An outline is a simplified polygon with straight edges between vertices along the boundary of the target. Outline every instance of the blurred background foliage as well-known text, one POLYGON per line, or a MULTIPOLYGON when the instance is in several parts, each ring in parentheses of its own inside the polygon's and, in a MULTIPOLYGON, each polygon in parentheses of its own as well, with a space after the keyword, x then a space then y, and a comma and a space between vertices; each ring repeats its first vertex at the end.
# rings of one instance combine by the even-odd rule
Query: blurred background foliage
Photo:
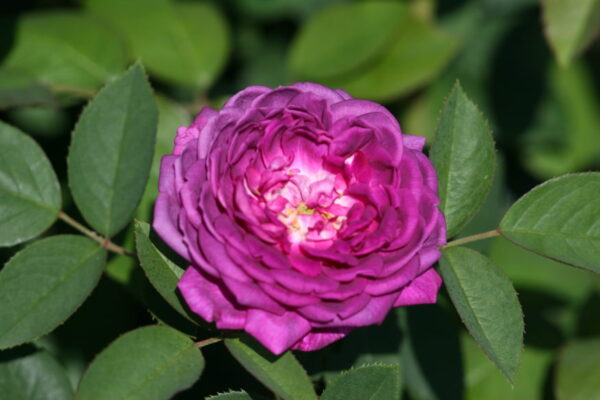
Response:
MULTIPOLYGON (((457 79, 490 121, 502 161, 491 194, 481 212, 461 235, 468 235, 496 228, 505 210, 516 198, 543 180, 566 173, 600 168, 600 45, 597 39, 600 26, 600 0, 393 0, 385 1, 301 0, 213 0, 23 0, 3 3, 0 19, 0 118, 24 130, 42 145, 66 188, 66 156, 72 128, 87 99, 137 59, 142 60, 154 86, 159 112, 158 138, 152 173, 136 217, 149 222, 156 191, 160 156, 170 151, 177 127, 189 124, 202 106, 218 107, 232 94, 250 85, 276 86, 307 80, 346 90, 355 96, 381 102, 397 116, 405 132, 432 138, 443 99, 457 79)), ((520 369, 512 388, 466 333, 443 292, 438 305, 413 307, 392 313, 382 327, 362 328, 323 351, 297 355, 318 384, 323 385, 337 371, 367 362, 396 363, 402 368, 405 399, 598 399, 600 395, 600 321, 600 282, 596 274, 564 266, 523 250, 501 238, 473 244, 503 267, 514 283, 524 310, 526 327, 525 346, 520 369)), ((0 383, 5 393, 18 393, 17 385, 32 385, 48 371, 64 370, 73 388, 92 357, 120 334, 157 319, 190 333, 196 329, 183 318, 174 318, 132 259, 113 257, 99 286, 74 317, 35 344, 0 353, 0 368, 18 378, 0 383)), ((247 374, 219 344, 205 348, 207 367, 199 383, 176 399, 196 398, 233 388, 268 396, 268 391, 247 374)), ((116 241, 133 249, 133 228, 119 235, 116 241)), ((78 213, 64 189, 65 208, 71 216, 78 213)), ((18 249, 0 249, 2 264, 18 249)), ((69 231, 58 224, 45 234, 69 231)), ((48 387, 62 388, 60 381, 47 382, 48 387)))

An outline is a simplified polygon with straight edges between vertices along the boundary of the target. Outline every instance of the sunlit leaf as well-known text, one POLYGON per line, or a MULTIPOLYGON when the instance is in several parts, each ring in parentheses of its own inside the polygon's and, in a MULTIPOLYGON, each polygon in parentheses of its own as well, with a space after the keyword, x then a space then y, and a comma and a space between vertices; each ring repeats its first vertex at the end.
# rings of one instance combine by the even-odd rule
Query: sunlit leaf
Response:
POLYGON ((125 69, 127 60, 125 46, 120 36, 104 23, 89 15, 73 11, 53 11, 27 14, 19 21, 15 44, 3 65, 9 67, 17 68, 30 73, 54 89, 87 96, 110 78, 118 74, 125 69))
POLYGON ((555 383, 555 392, 557 400, 596 400, 600 399, 600 339, 596 338, 580 340, 568 344, 562 351, 559 358, 555 383))
POLYGON ((395 2, 374 1, 370 2, 338 4, 324 9, 309 20, 301 29, 292 46, 290 57, 290 67, 293 74, 306 79, 318 79, 331 78, 354 70, 381 53, 391 44, 408 11, 403 4, 395 2), (346 28, 352 25, 352 29, 346 28))
POLYGON ((183 85, 190 85, 200 89, 205 89, 210 86, 224 66, 229 50, 229 34, 225 20, 215 8, 207 3, 175 2, 164 0, 85 0, 84 3, 90 11, 108 20, 121 30, 129 40, 134 56, 141 58, 149 73, 159 78, 183 85))
POLYGON ((542 0, 543 16, 546 35, 554 52, 560 64, 566 66, 587 46, 600 27, 600 0, 581 0, 577 1, 567 0, 542 0))
POLYGON ((331 87, 338 87, 347 91, 355 97, 379 101, 389 101, 406 94, 416 89, 434 78, 450 60, 456 50, 456 42, 452 37, 435 27, 418 19, 407 13, 398 23, 399 27, 391 41, 390 47, 377 59, 364 68, 347 75, 318 80, 331 87))

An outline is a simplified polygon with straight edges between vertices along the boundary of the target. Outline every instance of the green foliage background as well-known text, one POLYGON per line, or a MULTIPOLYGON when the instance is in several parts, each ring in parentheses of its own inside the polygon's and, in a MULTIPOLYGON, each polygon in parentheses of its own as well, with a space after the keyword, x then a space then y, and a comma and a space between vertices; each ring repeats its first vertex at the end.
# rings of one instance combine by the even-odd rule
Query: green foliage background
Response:
MULTIPOLYGON (((56 174, 56 180, 44 160, 33 166, 31 197, 44 207, 24 206, 18 224, 6 224, 2 208, 13 211, 22 205, 0 190, 0 247, 1 274, 15 278, 0 280, 0 348, 0 398, 12 399, 69 399, 139 398, 197 399, 233 390, 246 391, 213 397, 217 399, 313 399, 315 390, 324 399, 392 399, 559 399, 600 400, 600 238, 589 234, 600 222, 600 186, 597 173, 552 181, 571 193, 583 185, 590 207, 571 228, 574 236, 587 229, 586 241, 543 243, 522 235, 526 207, 543 214, 547 212, 529 197, 503 218, 510 205, 542 181, 568 173, 600 169, 600 0, 400 0, 396 1, 290 0, 30 0, 2 3, 0 19, 0 120, 28 134, 41 146, 56 174), (442 205, 458 238, 502 227, 508 238, 540 253, 593 270, 576 269, 527 251, 501 236, 467 245, 490 258, 462 248, 449 249, 440 265, 449 289, 442 290, 438 304, 395 310, 381 327, 360 328, 341 341, 319 352, 287 354, 277 360, 244 338, 195 349, 192 342, 215 336, 208 326, 190 314, 173 291, 183 265, 156 242, 143 221, 150 221, 157 183, 160 156, 170 152, 177 127, 189 124, 202 106, 218 107, 232 94, 250 85, 276 86, 306 80, 344 89, 357 97, 380 101, 398 117, 404 132, 437 140, 430 153, 449 192, 442 205), (69 225, 55 222, 59 209, 140 256, 143 269, 135 259, 91 247, 69 225), (38 282, 27 280, 28 267, 47 285, 32 287, 28 302, 44 289, 43 310, 29 318, 12 313, 13 301, 38 282), (481 297, 484 278, 507 288, 495 304, 472 305, 481 297), (104 125, 95 124, 116 108, 134 107, 139 117, 131 122, 116 114, 104 125), (94 185, 81 165, 86 163, 112 165, 94 185), (127 358, 135 343, 146 343, 144 360, 127 358), (158 380, 152 366, 167 365, 172 356, 176 366, 158 380), (111 158, 116 142, 126 144, 124 162, 111 158), (510 282, 517 291, 525 322, 524 345, 521 349, 522 319, 510 282), (471 174, 462 182, 449 182, 454 169, 471 174), (90 368, 90 374, 80 379, 96 355, 121 336, 90 368), (466 151, 456 155, 447 151, 454 140, 466 151), (152 385, 133 392, 129 386, 150 379, 152 385), (40 260, 34 250, 46 246, 52 254, 40 260), (68 307, 60 301, 66 292, 77 301, 68 307), (181 332, 159 327, 135 329, 158 322, 181 332), (110 132, 100 149, 93 139, 110 132), (153 161, 150 157, 154 129, 157 133, 153 161), (452 137, 452 128, 472 135, 452 137), (118 380, 133 369, 137 375, 118 380), (461 319, 482 348, 468 335, 461 319), (40 273, 39 263, 50 266, 40 273)), ((40 159, 38 148, 13 128, 2 125, 0 161, 14 166, 16 177, 28 168, 27 159, 40 159), (30 149, 22 158, 17 151, 23 147, 30 149)), ((541 229, 562 229, 581 205, 574 194, 562 215, 541 229)))

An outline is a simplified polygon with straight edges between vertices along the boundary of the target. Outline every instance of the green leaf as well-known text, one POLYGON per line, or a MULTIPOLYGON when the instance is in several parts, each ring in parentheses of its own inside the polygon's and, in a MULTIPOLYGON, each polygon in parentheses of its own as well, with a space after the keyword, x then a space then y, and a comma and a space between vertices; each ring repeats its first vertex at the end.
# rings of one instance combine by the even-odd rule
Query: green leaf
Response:
POLYGON ((566 66, 589 44, 600 27, 600 0, 582 0, 575 2, 571 0, 542 0, 543 16, 546 36, 555 54, 558 61, 562 66, 566 66))
POLYGON ((432 146, 430 156, 438 174, 439 182, 440 208, 446 217, 447 229, 447 237, 451 237, 458 233, 481 208, 491 187, 496 163, 494 144, 489 128, 483 116, 457 83, 449 95, 441 112, 435 139, 432 146))
POLYGON ((252 397, 245 392, 243 391, 239 391, 241 392, 231 392, 219 394, 212 396, 207 397, 206 400, 253 400, 252 397))
POLYGON ((157 122, 157 111, 151 89, 140 64, 136 64, 121 77, 103 88, 84 110, 74 130, 68 160, 68 169, 69 183, 76 203, 87 222, 103 235, 111 236, 120 230, 131 220, 146 185, 153 156, 157 122))
POLYGON ((399 367, 395 365, 369 365, 356 368, 343 373, 326 388, 321 397, 322 400, 382 400, 399 399, 401 394, 401 380, 399 367))
POLYGON ((600 203, 597 198, 600 191, 600 172, 567 175, 547 181, 533 189, 518 200, 508 211, 500 223, 501 233, 511 241, 527 249, 561 262, 591 270, 600 273, 600 203))
POLYGON ((146 222, 136 221, 135 224, 136 248, 140 263, 148 279, 152 285, 169 304, 182 315, 193 321, 189 314, 184 307, 177 292, 177 284, 183 274, 184 270, 166 258, 153 244, 149 239, 150 227, 146 222))
POLYGON ((51 331, 68 318, 80 306, 96 285, 101 275, 105 260, 105 251, 94 242, 81 236, 69 235, 61 235, 40 240, 28 246, 16 254, 4 267, 0 272, 0 322, 0 348, 11 347, 34 339, 51 331))
MULTIPOLYGON (((518 290, 521 288, 541 291, 575 306, 583 303, 590 294, 593 288, 595 279, 585 270, 577 268, 565 268, 564 264, 546 258, 525 249, 500 236, 492 240, 489 252, 489 256, 497 265, 501 265, 503 269, 518 290)), ((530 328, 528 334, 532 333, 530 328)))
POLYGON ((73 395, 71 385, 65 372, 59 363, 45 351, 35 349, 31 345, 11 350, 0 352, 0 392, 3 398, 13 400, 71 400, 73 395))
POLYGON ((504 377, 489 361, 482 353, 479 347, 474 340, 465 334, 462 339, 465 370, 464 376, 465 386, 465 394, 463 398, 467 400, 524 400, 543 399, 547 398, 544 394, 546 381, 548 377, 548 369, 552 362, 553 352, 547 349, 540 349, 533 346, 525 346, 519 369, 514 378, 514 385, 508 383, 504 377))
POLYGON ((555 383, 555 393, 558 400, 596 400, 600 399, 600 338, 593 338, 591 339, 579 340, 568 344, 563 350, 559 358, 555 383))
POLYGON ((331 78, 341 74, 350 72, 363 65, 385 50, 390 44, 404 17, 408 12, 403 4, 391 2, 374 1, 369 2, 342 4, 337 4, 327 8, 317 14, 304 25, 293 43, 290 56, 290 66, 292 73, 302 78, 315 79, 331 78), (346 28, 352 25, 352 29, 346 28))
POLYGON ((583 63, 575 63, 568 68, 560 68, 552 64, 549 71, 549 89, 537 111, 532 127, 526 133, 524 144, 523 163, 528 170, 537 177, 544 180, 567 173, 579 171, 588 168, 594 164, 600 155, 600 102, 597 93, 594 89, 592 76, 583 63))
POLYGON ((440 264, 440 268, 445 284, 453 303, 467 328, 489 358, 511 382, 517 370, 522 350, 524 325, 522 311, 515 291, 510 281, 499 267, 486 257, 475 251, 464 247, 451 247, 443 250, 443 254, 440 264))
POLYGON ((13 109, 8 111, 6 115, 14 125, 25 131, 32 136, 43 138, 55 138, 66 134, 70 129, 72 124, 70 115, 67 109, 56 107, 51 107, 35 106, 33 107, 27 106, 13 109))
POLYGON ((20 107, 24 106, 53 104, 55 100, 49 89, 44 86, 32 75, 24 71, 12 68, 3 68, 0 68, 0 109, 5 109, 13 107, 20 107))
POLYGON ((394 35, 390 48, 385 51, 379 59, 374 61, 363 69, 348 75, 318 80, 331 87, 338 87, 347 91, 355 97, 379 101, 389 101, 411 92, 434 78, 450 60, 456 50, 456 44, 453 38, 430 24, 424 22, 406 12, 403 18, 398 20, 398 29, 394 35))
MULTIPOLYGON (((135 213, 135 217, 141 220, 151 220, 154 203, 158 194, 158 183, 162 156, 172 153, 174 138, 179 127, 191 124, 191 116, 183 107, 161 96, 156 97, 158 109, 158 122, 156 144, 149 178, 144 192, 135 213)), ((114 257, 107 265, 106 271, 109 276, 122 284, 129 285, 136 285, 136 282, 132 282, 133 277, 132 273, 138 264, 134 258, 128 257, 114 257)), ((134 229, 128 229, 124 240, 122 246, 129 250, 133 250, 135 246, 134 229)))
POLYGON ((209 87, 223 68, 229 51, 229 32, 225 21, 218 11, 208 4, 196 3, 179 3, 163 0, 84 0, 88 9, 113 23, 126 34, 135 56, 141 58, 150 73, 156 77, 182 85, 205 89, 209 87))
POLYGON ((119 35, 108 26, 92 16, 72 11, 53 11, 40 13, 27 14, 20 20, 16 36, 16 43, 3 65, 20 69, 29 73, 58 90, 64 90, 85 95, 99 87, 111 77, 121 72, 126 66, 126 52, 124 44, 119 35))
POLYGON ((121 400, 128 399, 153 400, 170 399, 175 393, 188 388, 199 378, 204 368, 204 359, 200 351, 189 338, 173 329, 162 326, 148 326, 127 333, 113 342, 96 357, 82 378, 75 397, 76 400, 93 400, 102 399, 121 400))
POLYGON ((258 343, 252 339, 227 339, 225 342, 226 347, 238 362, 259 381, 276 394, 285 400, 316 400, 317 396, 312 386, 311 382, 303 368, 291 352, 287 352, 279 356, 275 356, 258 343))
POLYGON ((61 196, 59 184, 51 165, 43 151, 33 139, 18 130, 0 121, 0 187, 0 246, 12 246, 37 236, 49 227, 56 219, 61 207, 61 196))

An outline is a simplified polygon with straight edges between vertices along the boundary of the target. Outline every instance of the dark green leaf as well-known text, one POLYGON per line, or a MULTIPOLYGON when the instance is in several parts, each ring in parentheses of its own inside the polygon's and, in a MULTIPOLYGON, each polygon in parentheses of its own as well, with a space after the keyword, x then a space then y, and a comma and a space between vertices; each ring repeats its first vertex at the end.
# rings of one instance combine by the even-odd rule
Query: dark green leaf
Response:
POLYGON ((73 395, 72 388, 65 372, 59 363, 46 352, 29 346, 25 346, 10 350, 0 352, 0 392, 3 399, 12 400, 71 400, 73 395))
POLYGON ((555 382, 555 393, 558 400, 596 400, 600 399, 600 338, 593 338, 591 339, 581 340, 570 343, 564 348, 558 362, 557 375, 555 382))
POLYGON ((317 396, 305 371, 291 352, 287 352, 279 356, 275 356, 255 341, 251 339, 229 339, 224 342, 230 352, 245 369, 272 391, 285 400, 316 400, 317 396))
POLYGON ((407 13, 398 22, 399 27, 392 39, 391 47, 383 53, 381 57, 365 68, 345 76, 319 80, 329 86, 336 87, 346 90, 355 97, 379 101, 389 101, 413 91, 435 77, 450 60, 455 51, 456 45, 455 41, 445 33, 407 13))
POLYGON ((170 261, 153 245, 148 236, 150 231, 149 224, 137 220, 135 223, 136 248, 140 263, 149 281, 164 299, 176 310, 182 315, 189 319, 189 315, 183 305, 177 293, 177 284, 183 274, 184 270, 170 261))
POLYGON ((105 251, 94 242, 81 236, 63 235, 48 238, 35 242, 16 254, 0 272, 0 322, 0 348, 7 348, 33 339, 51 331, 64 321, 80 306, 96 285, 101 275, 105 259, 105 251))
POLYGON ((464 247, 451 247, 444 250, 440 265, 445 285, 456 308, 467 328, 486 354, 511 382, 517 370, 522 349, 524 325, 522 311, 515 291, 510 281, 499 267, 486 257, 475 251, 464 247))
POLYGON ((219 394, 212 396, 206 398, 206 400, 254 400, 247 393, 242 391, 243 392, 231 392, 219 394))
POLYGON ((297 36, 291 50, 290 61, 292 73, 302 78, 315 79, 331 78, 352 71, 366 63, 385 50, 390 43, 408 11, 402 3, 376 1, 357 3, 337 4, 325 9, 309 20, 297 36), (347 30, 348 25, 353 28, 347 30))
POLYGON ((200 3, 178 3, 165 0, 86 0, 85 4, 91 11, 109 20, 125 33, 130 42, 134 55, 141 58, 151 75, 182 85, 190 85, 200 89, 208 88, 223 68, 229 51, 229 35, 226 23, 220 14, 211 5, 200 3))
POLYGON ((600 0, 582 0, 575 2, 571 0, 542 0, 543 16, 546 36, 559 62, 563 66, 567 66, 591 41, 594 35, 600 27, 600 0))
POLYGON ((401 392, 401 384, 400 371, 398 366, 374 365, 369 365, 356 368, 343 373, 328 386, 321 397, 322 400, 384 400, 399 399, 401 392))
POLYGON ((447 236, 451 237, 458 233, 478 211, 484 202, 491 187, 496 162, 496 158, 493 140, 487 123, 478 109, 468 98, 457 82, 446 102, 441 113, 435 138, 431 150, 431 159, 437 171, 439 180, 440 207, 446 218, 447 228, 447 236))
POLYGON ((16 44, 5 62, 5 66, 21 69, 32 74, 58 91, 66 91, 76 94, 89 95, 89 92, 98 88, 111 77, 121 72, 126 67, 126 54, 124 44, 118 34, 97 19, 81 13, 70 11, 53 11, 26 15, 20 20, 17 33, 16 44))
POLYGON ((600 273, 600 203, 597 198, 600 191, 600 173, 580 173, 560 177, 550 180, 536 187, 519 199, 509 210, 500 223, 501 233, 510 240, 530 250, 558 261, 588 269, 600 273))
POLYGON ((94 400, 101 399, 122 400, 126 399, 155 400, 169 399, 176 393, 189 387, 198 379, 204 368, 204 359, 200 351, 189 338, 173 329, 162 326, 148 326, 130 332, 120 337, 98 355, 82 378, 75 399, 80 400, 94 400))
POLYGON ((0 121, 0 188, 0 246, 11 246, 22 242, 38 235, 51 225, 56 219, 61 206, 61 196, 59 184, 51 165, 43 151, 32 139, 18 130, 0 121))
POLYGON ((157 111, 152 91, 140 65, 136 64, 121 77, 103 88, 84 110, 74 130, 68 160, 69 183, 76 203, 89 224, 104 235, 111 236, 123 228, 131 219, 145 188, 153 156, 157 122, 157 111))
POLYGON ((55 100, 49 89, 44 86, 31 74, 21 70, 10 68, 0 68, 0 109, 25 106, 52 104, 55 100))

